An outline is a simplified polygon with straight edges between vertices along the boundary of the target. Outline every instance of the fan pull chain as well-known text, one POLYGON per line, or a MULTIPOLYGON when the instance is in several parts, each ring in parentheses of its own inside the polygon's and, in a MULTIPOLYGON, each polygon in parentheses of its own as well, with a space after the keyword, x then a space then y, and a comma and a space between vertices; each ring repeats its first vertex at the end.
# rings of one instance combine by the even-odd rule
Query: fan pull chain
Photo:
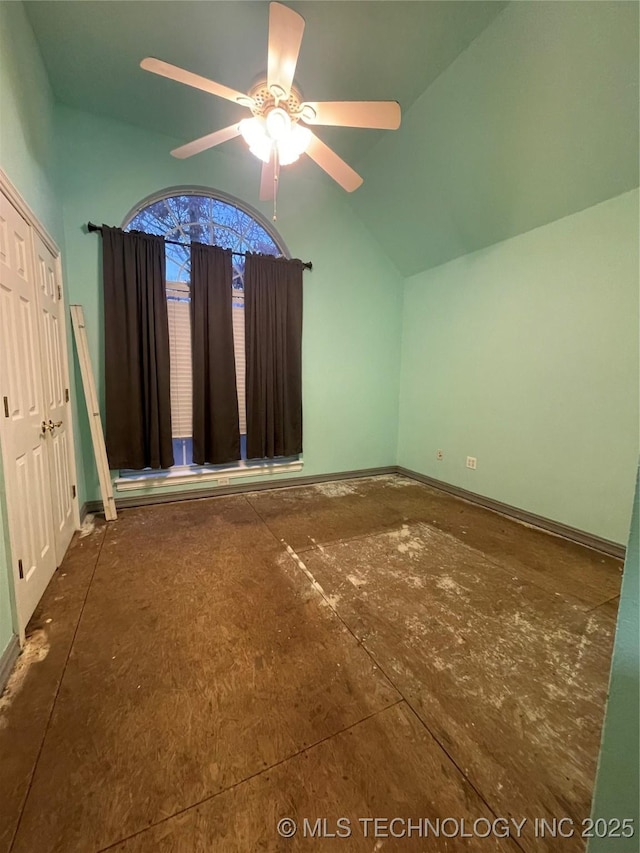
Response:
POLYGON ((277 221, 277 196, 279 173, 279 168, 278 151, 277 146, 274 145, 273 155, 274 159, 274 191, 273 196, 274 200, 273 213, 273 222, 277 221))

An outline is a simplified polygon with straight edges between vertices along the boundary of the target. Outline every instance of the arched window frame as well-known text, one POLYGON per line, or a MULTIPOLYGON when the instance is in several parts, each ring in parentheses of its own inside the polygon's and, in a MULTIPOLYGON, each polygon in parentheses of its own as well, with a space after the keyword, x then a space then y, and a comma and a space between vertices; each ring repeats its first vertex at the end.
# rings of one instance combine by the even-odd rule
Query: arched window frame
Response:
MULTIPOLYGON (((157 203, 169 199, 189 196, 207 198, 235 208, 252 220, 263 229, 278 249, 278 255, 283 257, 290 258, 290 253, 282 237, 268 220, 257 210, 243 201, 229 194, 208 187, 191 185, 185 186, 170 187, 147 196, 131 209, 123 219, 122 230, 128 230, 133 222, 143 211, 157 203)), ((167 240, 178 240, 180 232, 186 223, 174 222, 174 228, 178 233, 162 233, 167 240)), ((224 248, 230 248, 234 251, 244 252, 252 250, 248 248, 225 244, 224 248)), ((238 259, 234 257, 234 283, 240 272, 235 263, 238 259)), ((184 239, 185 244, 189 243, 189 239, 184 239)), ((209 240, 199 240, 203 242, 212 242, 209 240)), ((159 230, 151 232, 160 234, 159 230)))
MULTIPOLYGON (((233 256, 233 303, 234 337, 241 433, 246 430, 244 382, 244 272, 243 253, 253 251, 289 258, 290 254, 282 238, 271 224, 256 210, 239 199, 217 190, 200 186, 180 186, 163 189, 145 198, 127 213, 122 224, 123 230, 133 229, 160 235, 173 242, 167 244, 167 297, 169 305, 171 356, 172 417, 174 424, 174 455, 176 468, 192 467, 191 456, 191 437, 179 434, 189 430, 191 402, 190 375, 190 336, 187 305, 189 301, 189 272, 190 252, 172 244, 177 241, 188 247, 193 235, 199 242, 222 246, 238 253, 233 256), (161 219, 135 222, 146 211, 161 202, 191 197, 203 199, 210 203, 209 213, 214 214, 216 205, 220 205, 219 213, 227 211, 230 218, 217 220, 212 214, 194 221, 181 219, 180 210, 174 210, 166 203, 167 227, 163 228, 161 219), (234 214, 237 220, 233 229, 232 222, 234 214)), ((243 435, 242 443, 244 459, 245 440, 243 435)))

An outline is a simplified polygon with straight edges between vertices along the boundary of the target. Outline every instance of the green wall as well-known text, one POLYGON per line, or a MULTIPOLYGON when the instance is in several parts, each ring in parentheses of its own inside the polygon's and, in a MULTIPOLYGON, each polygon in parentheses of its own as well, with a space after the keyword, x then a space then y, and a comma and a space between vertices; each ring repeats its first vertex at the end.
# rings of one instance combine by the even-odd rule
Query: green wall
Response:
MULTIPOLYGON (((54 161, 53 129, 54 103, 47 76, 30 26, 21 3, 0 2, 0 167, 18 189, 52 236, 61 244, 62 229, 61 212, 57 202, 52 180, 54 161)), ((0 459, 0 658, 13 635, 8 532, 2 464, 0 459)))
MULTIPOLYGON (((279 191, 277 228, 294 256, 313 261, 313 272, 305 273, 303 354, 304 464, 301 476, 392 465, 396 457, 402 279, 346 202, 343 191, 331 187, 322 175, 316 183, 296 174, 284 169, 279 191)), ((233 195, 271 215, 270 205, 258 202, 260 164, 241 150, 237 153, 209 152, 185 161, 175 160, 169 153, 176 140, 62 106, 57 110, 60 183, 63 197, 68 299, 84 305, 93 364, 98 376, 99 392, 103 393, 103 347, 100 263, 100 237, 82 230, 87 220, 119 226, 130 209, 145 197, 164 188, 188 185, 211 187, 233 195)), ((100 499, 87 421, 80 404, 82 455, 81 465, 86 485, 80 492, 81 501, 100 499)))
POLYGON ((402 466, 620 543, 626 543, 638 453, 638 191, 633 191, 546 226, 409 278, 405 286, 400 402, 398 462, 402 466), (466 456, 477 456, 477 471, 466 469, 466 456), (444 450, 444 460, 436 461, 437 449, 444 450))
POLYGON ((640 468, 636 482, 635 500, 624 570, 607 705, 592 811, 593 819, 631 818, 635 820, 635 835, 629 839, 603 838, 593 839, 588 846, 589 853, 636 853, 640 845, 640 795, 638 775, 640 760, 639 720, 640 716, 640 468))
POLYGON ((54 180, 55 151, 54 144, 54 99, 40 53, 21 2, 0 2, 0 167, 4 170, 56 242, 61 246, 62 234, 61 209, 55 193, 54 180))

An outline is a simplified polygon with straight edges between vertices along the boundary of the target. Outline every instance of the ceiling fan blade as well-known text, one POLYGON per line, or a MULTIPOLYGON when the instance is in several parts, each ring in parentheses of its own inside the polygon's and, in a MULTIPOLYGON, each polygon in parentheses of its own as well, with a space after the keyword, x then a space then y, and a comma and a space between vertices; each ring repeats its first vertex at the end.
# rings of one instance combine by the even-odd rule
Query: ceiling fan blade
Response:
POLYGON ((302 117, 305 123, 312 125, 341 126, 363 128, 374 128, 395 130, 400 126, 401 118, 401 112, 400 105, 395 101, 337 101, 333 102, 306 102, 302 105, 303 113, 302 117), (316 115, 312 117, 310 111, 305 111, 304 107, 310 107, 316 115))
POLYGON ((238 124, 235 124, 204 136, 177 148, 172 150, 171 153, 174 157, 181 159, 187 158, 220 144, 240 135, 238 124))
POLYGON ((348 192, 354 192, 363 182, 362 177, 358 174, 328 146, 312 133, 311 141, 305 152, 310 157, 338 183, 348 192))
POLYGON ((175 81, 179 82, 242 105, 249 106, 253 103, 252 99, 247 95, 201 76, 161 60, 151 57, 147 57, 141 61, 140 65, 143 69, 175 81))
POLYGON ((276 166, 276 160, 272 153, 268 163, 263 163, 261 175, 260 196, 260 201, 272 201, 275 197, 275 179, 279 174, 279 166, 276 166))
POLYGON ((277 2, 270 2, 267 83, 268 87, 276 86, 282 90, 283 98, 288 98, 294 77, 305 24, 304 18, 293 10, 277 2))

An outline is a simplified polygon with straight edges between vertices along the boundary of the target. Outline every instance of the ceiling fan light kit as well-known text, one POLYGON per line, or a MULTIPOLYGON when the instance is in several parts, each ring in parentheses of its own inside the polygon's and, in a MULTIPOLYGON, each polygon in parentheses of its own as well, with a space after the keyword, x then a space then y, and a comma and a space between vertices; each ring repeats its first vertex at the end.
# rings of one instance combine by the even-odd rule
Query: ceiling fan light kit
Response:
POLYGON ((311 131, 297 124, 292 123, 288 114, 283 109, 275 108, 264 118, 256 116, 252 118, 242 120, 239 125, 240 133, 249 147, 250 152, 265 163, 269 163, 272 156, 277 156, 278 165, 284 166, 295 162, 306 149, 311 141, 311 131))
POLYGON ((291 165, 305 153, 348 193, 362 185, 362 178, 343 160, 304 124, 363 128, 398 129, 401 118, 400 105, 394 101, 303 102, 301 93, 293 84, 305 23, 301 15, 280 3, 274 2, 269 5, 269 28, 267 76, 245 94, 158 59, 147 57, 140 64, 143 69, 226 99, 250 109, 254 116, 174 149, 171 154, 179 158, 189 157, 241 135, 252 154, 263 162, 260 195, 260 200, 274 200, 274 214, 280 166, 291 165))

